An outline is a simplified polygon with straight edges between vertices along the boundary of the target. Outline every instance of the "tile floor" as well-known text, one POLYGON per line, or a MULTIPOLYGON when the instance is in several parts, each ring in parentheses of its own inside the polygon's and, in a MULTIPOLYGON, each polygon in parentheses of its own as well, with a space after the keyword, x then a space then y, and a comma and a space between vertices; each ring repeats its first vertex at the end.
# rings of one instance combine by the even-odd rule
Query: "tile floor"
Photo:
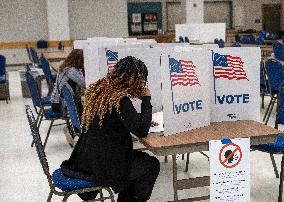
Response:
MULTIPOLYGON (((32 140, 26 120, 24 109, 24 104, 31 104, 31 100, 22 98, 19 75, 17 71, 9 72, 11 101, 8 105, 5 101, 0 101, 0 126, 1 130, 0 153, 0 202, 41 202, 46 201, 49 191, 47 181, 36 155, 35 149, 30 147, 31 141, 32 140)), ((272 165, 268 154, 259 152, 251 152, 251 202, 270 202, 277 201, 279 180, 275 178, 272 165)), ((72 150, 66 142, 61 125, 52 129, 52 133, 47 144, 46 153, 49 162, 50 170, 52 171, 59 167, 62 161, 68 158, 72 150)), ((154 188, 150 202, 163 202, 173 199, 172 183, 172 169, 171 158, 167 164, 159 157, 161 164, 161 171, 154 188)), ((198 153, 190 154, 190 170, 187 174, 183 171, 185 167, 185 161, 178 159, 179 178, 191 176, 201 176, 209 174, 209 163, 205 157, 198 153)), ((209 194, 209 187, 193 189, 179 192, 181 197, 192 196, 199 196, 205 194, 209 194)), ((40 129, 43 138, 45 136, 48 125, 46 120, 40 129)), ((72 202, 81 201, 77 196, 71 196, 68 201, 72 202)), ((61 197, 54 196, 51 201, 62 201, 61 197)), ((275 158, 279 169, 280 166, 280 155, 275 158)), ((275 117, 274 113, 269 124, 273 126, 273 121, 275 117)), ((266 107, 268 101, 266 99, 266 107)))

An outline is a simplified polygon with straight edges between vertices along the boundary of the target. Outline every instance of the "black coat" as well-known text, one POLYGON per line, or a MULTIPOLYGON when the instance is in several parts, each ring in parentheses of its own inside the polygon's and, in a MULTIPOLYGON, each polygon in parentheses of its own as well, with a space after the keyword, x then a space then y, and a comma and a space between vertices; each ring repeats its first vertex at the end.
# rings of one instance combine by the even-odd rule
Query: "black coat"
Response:
POLYGON ((133 153, 133 146, 131 133, 141 138, 142 137, 147 137, 150 126, 152 117, 152 106, 150 102, 151 97, 142 97, 141 109, 141 113, 137 113, 131 101, 128 97, 124 97, 120 102, 120 114, 113 109, 112 113, 107 113, 104 118, 102 126, 100 129, 98 118, 95 117, 88 131, 81 135, 73 151, 69 160, 63 162, 61 166, 63 173, 67 176, 81 179, 89 181, 95 181, 98 185, 111 187, 116 192, 122 191, 125 187, 129 173, 130 165, 133 153))

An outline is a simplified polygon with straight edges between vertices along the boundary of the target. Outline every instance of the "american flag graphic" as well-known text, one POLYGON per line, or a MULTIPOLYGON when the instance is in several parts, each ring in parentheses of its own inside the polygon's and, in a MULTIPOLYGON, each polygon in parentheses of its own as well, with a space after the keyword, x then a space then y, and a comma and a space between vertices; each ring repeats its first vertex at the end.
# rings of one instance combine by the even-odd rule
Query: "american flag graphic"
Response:
POLYGON ((108 72, 114 71, 113 70, 118 61, 118 52, 114 52, 110 50, 107 50, 106 52, 107 64, 108 68, 108 72))
POLYGON ((236 56, 227 55, 223 55, 216 53, 214 53, 213 65, 214 67, 214 78, 218 79, 220 78, 224 78, 230 80, 248 80, 246 73, 243 67, 244 63, 240 57, 236 56))
POLYGON ((201 85, 200 84, 195 71, 196 67, 193 63, 192 61, 186 60, 177 60, 173 58, 169 58, 169 64, 171 79, 172 86, 180 85, 185 86, 201 85))

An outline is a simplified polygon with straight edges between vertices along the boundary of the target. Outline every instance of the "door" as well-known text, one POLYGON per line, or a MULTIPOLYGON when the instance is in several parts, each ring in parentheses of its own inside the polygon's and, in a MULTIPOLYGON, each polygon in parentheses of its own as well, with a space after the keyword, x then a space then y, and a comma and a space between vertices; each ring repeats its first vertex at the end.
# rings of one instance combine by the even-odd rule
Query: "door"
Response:
POLYGON ((263 5, 262 6, 262 20, 263 30, 264 30, 270 33, 280 34, 280 30, 281 12, 281 5, 279 4, 265 4, 263 5))
POLYGON ((182 24, 182 10, 181 3, 179 2, 167 2, 167 31, 175 31, 175 24, 182 24))
POLYGON ((226 23, 226 29, 231 29, 232 27, 232 2, 219 1, 215 1, 213 2, 204 2, 204 23, 226 23))

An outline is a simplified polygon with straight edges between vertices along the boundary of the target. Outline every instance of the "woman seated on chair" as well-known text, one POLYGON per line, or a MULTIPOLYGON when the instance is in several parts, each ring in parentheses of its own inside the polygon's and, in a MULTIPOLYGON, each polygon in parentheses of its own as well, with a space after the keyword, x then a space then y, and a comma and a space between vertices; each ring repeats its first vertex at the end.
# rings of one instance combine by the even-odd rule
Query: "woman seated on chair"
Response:
MULTIPOLYGON (((96 182, 100 186, 110 187, 118 194, 118 202, 145 202, 150 198, 152 190, 159 172, 159 161, 154 157, 140 151, 133 150, 133 146, 131 133, 140 138, 147 136, 150 127, 152 116, 152 106, 150 102, 150 92, 146 86, 148 72, 146 66, 141 60, 129 56, 119 61, 112 72, 88 87, 85 94, 84 108, 82 118, 82 126, 85 132, 80 137, 73 151, 69 160, 63 162, 61 166, 63 173, 67 176, 96 182), (130 99, 137 98, 142 100, 141 107, 141 113, 137 113, 130 99)), ((90 192, 86 194, 78 194, 84 200, 93 200, 96 196, 96 192, 90 192)))
POLYGON ((59 68, 57 75, 55 84, 51 96, 52 107, 53 111, 60 112, 62 111, 61 98, 61 91, 63 86, 66 85, 73 93, 74 91, 74 96, 75 102, 78 108, 78 114, 81 110, 81 114, 82 114, 81 93, 82 89, 85 89, 84 67, 83 52, 83 51, 79 49, 74 49, 68 56, 61 66, 59 68))
MULTIPOLYGON (((78 114, 81 115, 83 111, 83 108, 81 100, 81 95, 82 89, 85 89, 84 66, 83 51, 79 49, 74 49, 68 56, 61 66, 59 68, 57 75, 56 80, 51 96, 52 110, 56 112, 62 112, 63 110, 61 92, 63 86, 66 85, 74 94, 74 100, 77 110, 78 114)), ((74 145, 74 136, 70 134, 70 128, 65 127, 64 131, 67 140, 70 145, 74 145)))

